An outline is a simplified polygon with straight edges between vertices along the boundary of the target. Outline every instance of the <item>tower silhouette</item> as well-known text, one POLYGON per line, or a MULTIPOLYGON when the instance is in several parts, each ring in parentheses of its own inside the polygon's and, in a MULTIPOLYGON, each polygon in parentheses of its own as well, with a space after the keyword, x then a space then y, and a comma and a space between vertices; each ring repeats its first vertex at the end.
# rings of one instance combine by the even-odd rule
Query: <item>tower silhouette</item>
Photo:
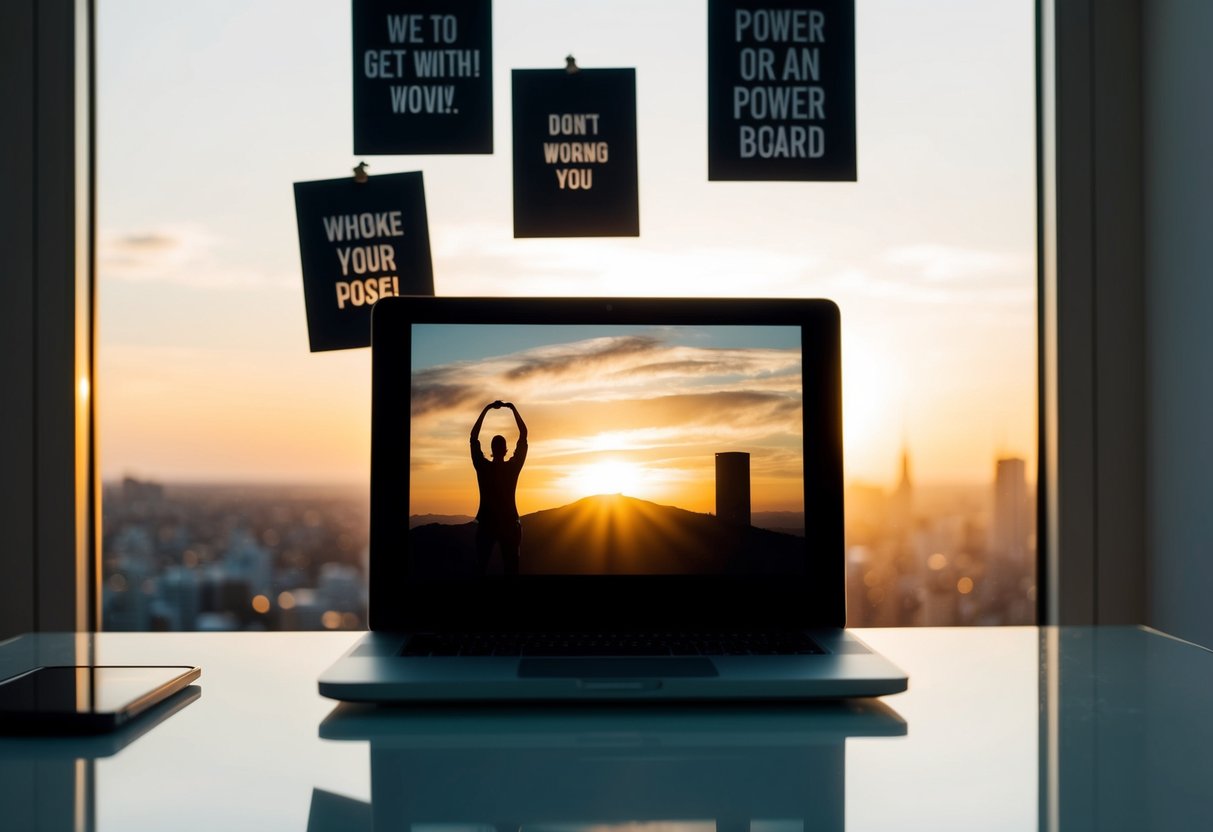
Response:
POLYGON ((899 483, 890 498, 889 516, 892 530, 901 549, 908 549, 910 537, 913 531, 913 490, 910 467, 910 457, 907 445, 903 446, 901 458, 901 471, 899 483))
POLYGON ((730 523, 748 526, 751 522, 750 473, 750 454, 746 452, 724 452, 715 454, 716 476, 716 512, 718 518, 730 523))
POLYGON ((993 523, 991 533, 991 547, 995 553, 1013 563, 1026 563, 1028 558, 1028 543, 1031 520, 1026 478, 1026 462, 1020 458, 1010 457, 996 460, 996 469, 993 523))

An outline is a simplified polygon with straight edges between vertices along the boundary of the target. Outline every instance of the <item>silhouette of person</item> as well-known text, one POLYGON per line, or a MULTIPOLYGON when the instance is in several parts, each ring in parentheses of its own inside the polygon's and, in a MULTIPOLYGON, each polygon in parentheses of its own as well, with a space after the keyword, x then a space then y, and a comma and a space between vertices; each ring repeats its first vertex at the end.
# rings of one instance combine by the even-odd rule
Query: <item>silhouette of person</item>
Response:
POLYGON ((519 553, 522 531, 515 499, 517 481, 527 455, 527 428, 514 404, 497 400, 484 407, 472 428, 470 436, 471 460, 476 473, 480 499, 477 514, 476 547, 479 571, 486 572, 494 544, 500 545, 505 575, 518 575, 519 553), (512 410, 519 432, 519 438, 513 455, 506 461, 507 443, 503 436, 495 434, 490 443, 492 459, 486 459, 481 449, 479 435, 485 416, 490 409, 499 409, 503 407, 512 410))

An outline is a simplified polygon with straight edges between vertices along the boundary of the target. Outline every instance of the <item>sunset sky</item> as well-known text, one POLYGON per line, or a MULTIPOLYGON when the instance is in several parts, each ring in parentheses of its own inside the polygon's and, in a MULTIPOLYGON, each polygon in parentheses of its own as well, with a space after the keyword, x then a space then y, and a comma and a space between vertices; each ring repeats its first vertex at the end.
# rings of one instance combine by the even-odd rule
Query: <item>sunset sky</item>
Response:
MULTIPOLYGON (((530 446, 516 496, 520 513, 557 507, 594 494, 620 493, 704 513, 715 511, 714 454, 719 451, 750 452, 753 511, 803 510, 801 430, 801 360, 798 329, 787 327, 642 328, 624 327, 415 326, 412 385, 411 514, 476 514, 476 478, 469 460, 468 433, 483 406, 496 399, 514 402, 528 427, 530 446)), ((519 433, 508 408, 488 412, 479 439, 487 456, 492 435, 505 435, 512 455, 519 433)))
MULTIPOLYGON (((903 444, 909 444, 918 483, 991 483, 998 454, 1024 455, 1035 472, 1035 288, 1034 3, 1030 0, 860 0, 856 3, 858 183, 707 182, 706 174, 706 4, 701 0, 495 0, 494 5, 495 154, 482 156, 368 157, 370 174, 424 171, 436 291, 445 295, 723 295, 829 297, 843 310, 845 479, 893 485, 903 444), (570 51, 582 67, 636 67, 641 237, 615 239, 512 239, 510 69, 561 67, 570 51)), ((97 90, 98 160, 98 363, 99 459, 105 479, 129 474, 165 481, 347 483, 365 487, 369 474, 370 352, 308 353, 291 183, 349 175, 353 166, 349 0, 98 0, 97 90)))

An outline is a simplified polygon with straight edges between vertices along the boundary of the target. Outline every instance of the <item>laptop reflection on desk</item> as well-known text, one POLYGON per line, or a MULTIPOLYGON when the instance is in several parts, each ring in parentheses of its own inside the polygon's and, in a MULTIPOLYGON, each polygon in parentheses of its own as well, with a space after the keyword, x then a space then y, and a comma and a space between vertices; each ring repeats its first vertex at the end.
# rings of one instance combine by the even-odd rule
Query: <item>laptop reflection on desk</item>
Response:
POLYGON ((850 737, 895 737, 907 734, 907 725, 896 712, 874 699, 803 707, 646 709, 579 708, 541 711, 531 708, 480 710, 433 709, 401 710, 355 705, 339 705, 319 726, 323 739, 368 741, 371 755, 371 806, 317 789, 313 793, 309 831, 354 830, 430 832, 545 830, 549 832, 605 832, 616 829, 691 832, 800 832, 845 829, 845 740, 850 737))

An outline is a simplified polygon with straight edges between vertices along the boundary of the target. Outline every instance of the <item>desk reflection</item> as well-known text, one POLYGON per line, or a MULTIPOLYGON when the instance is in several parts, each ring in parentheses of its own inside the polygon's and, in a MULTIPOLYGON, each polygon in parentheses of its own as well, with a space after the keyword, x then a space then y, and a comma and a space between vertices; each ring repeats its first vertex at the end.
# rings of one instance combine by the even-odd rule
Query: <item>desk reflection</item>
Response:
POLYGON ((379 832, 517 832, 522 829, 552 832, 603 832, 614 829, 692 832, 802 832, 845 829, 845 742, 848 737, 902 736, 907 724, 890 707, 873 699, 805 706, 659 708, 396 709, 340 704, 319 726, 322 739, 369 741, 371 760, 371 805, 314 789, 308 832, 364 829, 379 832))
POLYGON ((1041 633, 1042 671, 1041 832, 1105 832, 1109 830, 1213 829, 1213 790, 1209 789, 1213 766, 1213 657, 1204 648, 1143 629, 1124 627, 1100 628, 1044 628, 1041 633))
POLYGON ((0 737, 0 807, 3 813, 2 824, 5 829, 88 832, 95 829, 95 761, 113 756, 201 697, 201 687, 192 684, 115 730, 105 733, 85 735, 0 737))

